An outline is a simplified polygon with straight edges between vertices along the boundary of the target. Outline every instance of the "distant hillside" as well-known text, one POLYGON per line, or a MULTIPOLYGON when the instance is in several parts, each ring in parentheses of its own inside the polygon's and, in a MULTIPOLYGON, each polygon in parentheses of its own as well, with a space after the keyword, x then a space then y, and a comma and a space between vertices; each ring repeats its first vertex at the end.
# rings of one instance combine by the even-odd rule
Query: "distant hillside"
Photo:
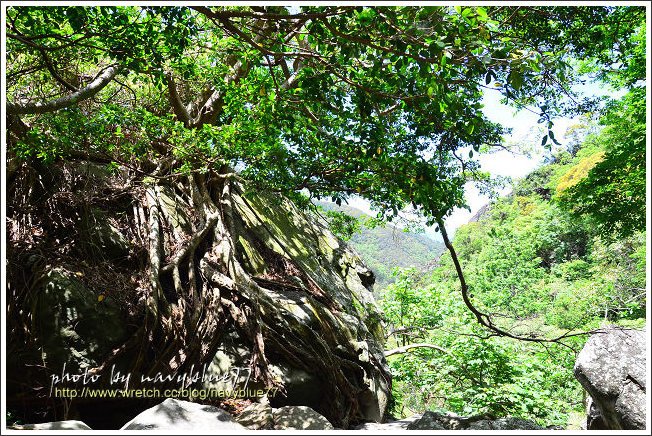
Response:
MULTIPOLYGON (((361 232, 355 234, 349 242, 360 255, 368 267, 372 269, 376 276, 375 290, 382 289, 394 281, 392 270, 396 267, 414 267, 420 270, 424 270, 437 258, 441 255, 445 248, 442 242, 434 240, 424 234, 406 232, 388 224, 384 227, 369 228, 363 227, 361 232)), ((358 218, 369 216, 360 210, 347 205, 337 206, 331 203, 319 202, 320 206, 328 210, 337 210, 358 218)))

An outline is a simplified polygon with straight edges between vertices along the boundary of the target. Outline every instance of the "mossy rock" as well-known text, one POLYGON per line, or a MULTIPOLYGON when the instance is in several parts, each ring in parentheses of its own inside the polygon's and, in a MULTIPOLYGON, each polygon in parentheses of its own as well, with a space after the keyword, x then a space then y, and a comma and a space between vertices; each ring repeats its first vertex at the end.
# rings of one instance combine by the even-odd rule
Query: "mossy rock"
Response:
POLYGON ((60 268, 50 269, 32 297, 33 329, 43 361, 54 373, 61 372, 64 364, 66 364, 66 370, 73 371, 97 365, 104 355, 123 342, 127 333, 120 309, 110 298, 99 301, 97 294, 84 287, 75 277, 75 273, 60 268))

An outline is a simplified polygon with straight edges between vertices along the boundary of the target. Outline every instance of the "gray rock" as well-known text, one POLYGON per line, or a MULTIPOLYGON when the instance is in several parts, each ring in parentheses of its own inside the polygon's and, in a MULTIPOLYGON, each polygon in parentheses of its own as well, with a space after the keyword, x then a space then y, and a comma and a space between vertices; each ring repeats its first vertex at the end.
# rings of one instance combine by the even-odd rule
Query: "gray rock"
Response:
POLYGON ((245 427, 234 421, 230 414, 216 407, 168 398, 161 404, 144 411, 123 426, 120 430, 162 430, 174 432, 186 431, 191 432, 208 432, 245 430, 245 427))
POLYGON ((76 277, 82 273, 55 267, 48 272, 42 284, 34 294, 33 308, 35 323, 35 335, 45 363, 57 373, 63 371, 63 364, 67 365, 67 371, 72 374, 83 372, 83 368, 96 366, 104 355, 122 342, 127 335, 123 315, 114 300, 109 298, 99 303, 97 294, 84 287, 76 277))
POLYGON ((606 430, 607 428, 606 424, 605 424, 600 411, 593 401, 590 395, 587 398, 586 406, 587 416, 583 429, 598 430, 606 430))
POLYGON ((493 420, 485 419, 473 422, 471 422, 467 428, 470 430, 543 430, 543 428, 528 420, 511 417, 506 417, 493 420))
POLYGON ((79 224, 80 228, 79 233, 86 236, 79 241, 82 245, 85 253, 95 258, 111 261, 120 260, 126 258, 129 254, 129 244, 124 236, 116 226, 112 224, 110 219, 105 212, 97 208, 93 208, 85 212, 79 224))
POLYGON ((407 430, 543 430, 543 428, 530 421, 513 417, 508 417, 495 419, 491 419, 480 416, 468 417, 463 417, 450 413, 444 415, 436 412, 426 411, 420 419, 413 422, 407 426, 407 430))
POLYGON ((407 426, 407 430, 443 430, 450 429, 448 425, 444 415, 430 411, 426 411, 419 419, 412 422, 407 426))
POLYGON ((414 416, 399 420, 383 423, 370 422, 359 425, 354 428, 355 430, 374 431, 400 431, 407 430, 409 425, 416 421, 420 419, 422 415, 414 415, 414 416))
POLYGON ((325 418, 311 408, 306 406, 286 406, 273 410, 274 430, 294 429, 299 430, 334 430, 333 425, 325 418))
POLYGON ((10 429, 15 430, 93 430, 87 425, 83 421, 72 420, 68 420, 64 421, 60 421, 41 423, 33 424, 15 425, 10 427, 10 429))
POLYGON ((645 332, 621 328, 613 326, 601 330, 591 336, 578 356, 574 370, 575 376, 592 397, 592 405, 587 414, 587 427, 590 431, 594 429, 625 430, 638 430, 645 429, 646 415, 646 380, 645 376, 646 344, 645 332))
MULTIPOLYGON (((299 325, 291 330, 294 335, 308 328, 315 331, 323 331, 322 338, 330 349, 330 356, 347 356, 347 365, 355 364, 362 375, 362 384, 357 380, 348 380, 358 388, 353 409, 357 411, 352 420, 380 421, 386 409, 390 390, 390 375, 383 348, 384 340, 380 311, 371 292, 372 274, 364 265, 355 251, 333 235, 327 224, 317 217, 306 214, 286 199, 268 198, 261 194, 245 201, 243 197, 237 195, 235 207, 249 233, 247 238, 240 239, 244 262, 255 276, 264 276, 269 268, 267 257, 273 252, 291 262, 306 274, 321 289, 325 290, 341 310, 333 311, 313 298, 307 298, 304 291, 290 292, 286 290, 277 293, 267 285, 262 288, 275 301, 279 317, 277 324, 299 325), (270 250, 266 253, 259 251, 255 240, 262 241, 270 250), (338 337, 327 338, 331 331, 338 337)), ((314 368, 313 362, 302 367, 291 361, 285 362, 270 362, 279 368, 287 393, 287 405, 307 405, 322 410, 346 410, 349 405, 338 407, 338 403, 351 401, 348 397, 335 398, 339 389, 331 382, 324 382, 324 376, 317 371, 308 374, 305 367, 314 368)), ((297 290, 310 285, 298 279, 297 290)), ((336 421, 347 421, 338 416, 328 417, 336 421)))
MULTIPOLYGON (((269 193, 251 192, 245 195, 245 187, 234 183, 232 211, 238 227, 237 250, 242 267, 261 288, 256 304, 260 311, 270 378, 277 381, 283 395, 247 393, 245 397, 251 399, 267 395, 272 406, 308 406, 322 414, 337 427, 347 428, 351 422, 380 421, 384 415, 390 391, 391 377, 383 349, 384 337, 380 311, 372 296, 373 274, 354 251, 331 233, 324 219, 298 208, 287 199, 269 193)), ((125 230, 134 224, 131 217, 143 226, 146 218, 137 210, 124 214, 115 212, 128 203, 126 196, 119 204, 109 201, 100 208, 74 210, 81 220, 69 230, 78 247, 92 259, 68 259, 65 264, 47 258, 29 271, 48 274, 37 279, 29 294, 33 298, 21 310, 30 311, 24 318, 35 321, 30 337, 34 345, 21 354, 15 352, 9 366, 12 378, 19 380, 13 389, 14 395, 28 385, 49 385, 48 373, 34 369, 37 363, 59 375, 65 363, 67 373, 77 374, 98 366, 116 349, 128 341, 140 321, 139 314, 147 302, 147 286, 139 281, 120 287, 121 292, 98 301, 105 290, 94 284, 90 275, 110 272, 114 266, 124 266, 131 255, 138 257, 146 236, 141 228, 135 233, 125 230), (107 263, 106 268, 96 265, 101 259, 107 263), (28 371, 32 371, 33 377, 22 377, 28 371)), ((209 348, 216 351, 200 387, 222 391, 257 391, 265 387, 248 374, 256 347, 253 337, 235 323, 227 323, 229 331, 220 331, 219 343, 209 348)), ((160 212, 180 234, 189 236, 198 216, 174 188, 158 186, 160 212)), ((60 174, 70 174, 97 185, 123 183, 122 175, 110 175, 99 166, 64 168, 52 181, 65 190, 67 179, 60 174)), ((215 265, 218 241, 208 238, 214 249, 207 250, 196 263, 204 278, 219 283, 225 277, 215 265)), ((144 362, 127 347, 115 359, 116 369, 123 374, 130 371, 134 362, 144 362)), ((144 263, 139 261, 133 264, 133 279, 148 277, 144 263)), ((109 401, 96 399, 106 411, 109 401)), ((98 383, 106 383, 110 376, 107 372, 98 383)), ((11 349, 22 349, 24 344, 17 343, 11 349)), ((248 296, 235 295, 242 303, 248 296)), ((165 290, 172 285, 164 277, 165 290)), ((166 244, 166 256, 173 254, 166 244)), ((148 355, 150 350, 138 349, 148 355)))
POLYGON ((249 429, 255 430, 266 429, 273 429, 274 424, 272 407, 267 404, 257 403, 253 403, 246 407, 235 419, 238 423, 249 429))

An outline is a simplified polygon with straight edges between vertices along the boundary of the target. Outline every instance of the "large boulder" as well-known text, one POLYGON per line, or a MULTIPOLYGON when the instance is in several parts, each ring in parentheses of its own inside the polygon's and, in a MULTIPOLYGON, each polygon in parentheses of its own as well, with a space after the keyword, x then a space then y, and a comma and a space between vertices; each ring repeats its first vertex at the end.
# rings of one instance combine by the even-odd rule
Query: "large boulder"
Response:
POLYGON ((417 421, 421 419, 422 415, 417 414, 410 417, 398 420, 385 422, 386 423, 369 422, 360 424, 353 429, 355 430, 359 430, 375 432, 382 431, 387 431, 398 432, 402 431, 407 430, 410 425, 417 421))
POLYGON ((309 407, 303 406, 286 406, 273 410, 274 430, 334 430, 333 425, 325 418, 309 407))
MULTIPOLYGON (((260 285, 267 298, 274 302, 274 312, 262 317, 269 335, 266 339, 266 350, 270 350, 270 367, 285 394, 269 397, 272 407, 293 406, 308 406, 344 428, 352 421, 381 421, 386 408, 390 389, 390 373, 383 352, 384 338, 380 321, 381 315, 372 295, 373 275, 351 248, 332 234, 325 222, 300 210, 287 199, 260 194, 256 196, 234 195, 235 210, 243 222, 239 246, 244 266, 260 285), (288 350, 275 339, 290 334, 297 338, 297 350, 288 350), (354 387, 354 393, 337 398, 345 387, 341 383, 354 387)), ((236 330, 225 333, 207 374, 218 376, 201 387, 208 389, 234 389, 258 387, 244 371, 233 378, 220 378, 219 374, 234 374, 252 359, 252 349, 236 330)))
POLYGON ((286 406, 279 408, 273 408, 265 402, 261 403, 253 403, 241 411, 235 418, 238 423, 244 426, 249 430, 334 430, 333 426, 328 420, 311 408, 306 406, 286 406))
POLYGON ((248 406, 238 415, 234 418, 237 422, 251 430, 266 430, 273 429, 274 425, 273 414, 273 410, 269 404, 259 403, 253 403, 248 406))
POLYGON ((646 415, 646 339, 645 332, 612 326, 601 330, 591 336, 578 356, 574 369, 575 376, 591 396, 592 401, 587 417, 587 429, 632 430, 645 429, 646 415))
POLYGON ((57 373, 62 373, 65 364, 67 373, 74 374, 83 372, 85 368, 96 366, 104 355, 122 342, 128 334, 124 321, 125 317, 113 298, 101 299, 97 293, 87 288, 80 280, 84 276, 82 272, 59 267, 49 270, 43 277, 33 296, 32 307, 34 315, 34 334, 40 349, 44 364, 53 369, 57 373))
MULTIPOLYGON (((81 162, 77 165, 56 164, 45 173, 49 177, 33 187, 31 180, 41 180, 37 168, 22 168, 21 183, 13 187, 12 222, 32 224, 12 230, 8 263, 9 317, 10 323, 8 372, 14 382, 10 396, 20 418, 32 422, 34 396, 40 401, 38 413, 56 415, 54 407, 67 407, 63 399, 55 406, 46 394, 53 375, 81 374, 87 370, 102 377, 92 387, 122 388, 111 382, 114 370, 133 376, 129 388, 149 387, 140 376, 160 376, 166 383, 155 383, 158 389, 186 387, 213 389, 212 399, 219 402, 234 393, 237 399, 261 401, 267 395, 271 407, 308 406, 340 428, 363 421, 380 421, 385 413, 392 379, 384 354, 381 315, 371 293, 374 277, 355 252, 333 234, 324 220, 278 195, 249 189, 235 177, 181 177, 175 182, 146 178, 136 186, 130 186, 128 174, 107 172, 81 162), (180 375, 201 373, 201 380, 194 379, 180 382, 180 375), (51 210, 51 216, 21 212, 51 210)), ((102 422, 103 428, 116 428, 126 420, 115 413, 128 399, 90 398, 76 398, 72 415, 99 429, 94 411, 100 407, 113 422, 102 422)), ((129 413, 152 406, 149 399, 130 398, 129 413)))
POLYGON ((243 426, 237 423, 229 413, 216 407, 183 401, 169 398, 162 403, 141 413, 123 426, 120 430, 156 430, 173 432, 214 433, 225 431, 235 431, 246 430, 243 426))

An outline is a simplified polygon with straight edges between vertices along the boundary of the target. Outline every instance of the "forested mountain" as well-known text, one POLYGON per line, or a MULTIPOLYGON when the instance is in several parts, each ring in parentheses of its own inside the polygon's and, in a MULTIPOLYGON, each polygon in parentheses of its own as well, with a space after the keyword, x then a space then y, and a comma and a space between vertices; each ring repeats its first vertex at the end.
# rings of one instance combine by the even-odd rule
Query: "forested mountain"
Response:
POLYGON ((355 218, 358 222, 348 241, 360 255, 369 268, 374 272, 376 279, 374 287, 375 291, 379 291, 383 289, 390 283, 394 282, 396 277, 393 273, 396 268, 413 267, 418 270, 426 270, 445 250, 443 243, 416 231, 407 231, 390 224, 377 223, 368 215, 356 208, 344 204, 340 206, 330 203, 320 202, 317 204, 327 211, 339 211, 355 218))

